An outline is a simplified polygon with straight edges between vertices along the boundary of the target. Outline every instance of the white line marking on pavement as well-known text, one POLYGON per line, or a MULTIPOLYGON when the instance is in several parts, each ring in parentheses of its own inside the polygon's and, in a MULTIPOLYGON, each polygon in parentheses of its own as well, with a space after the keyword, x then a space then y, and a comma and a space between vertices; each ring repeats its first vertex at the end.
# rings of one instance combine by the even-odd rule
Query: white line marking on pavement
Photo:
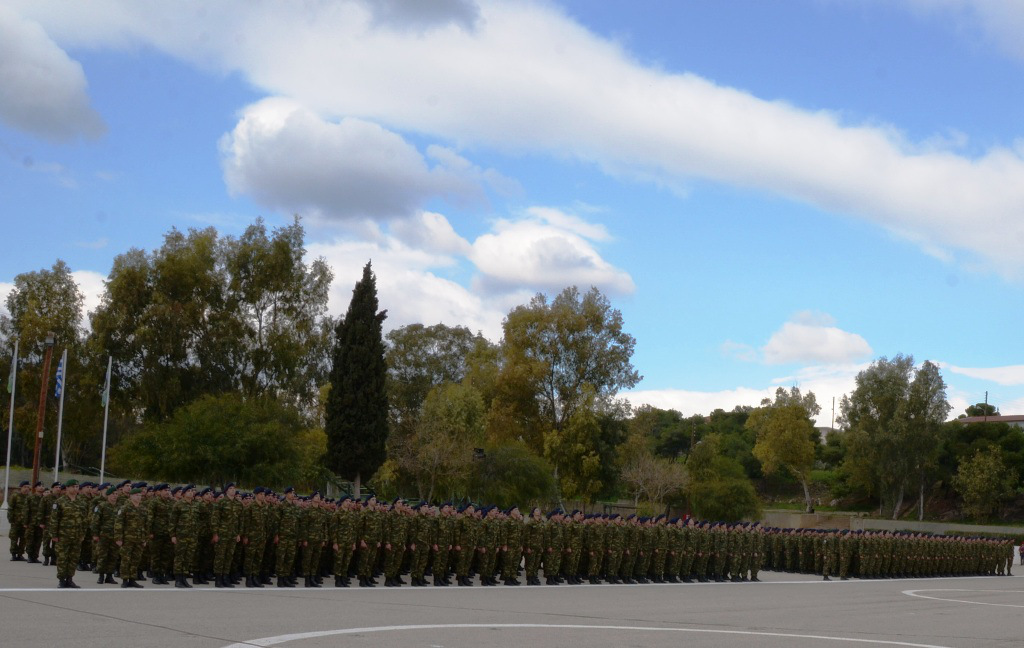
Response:
POLYGON ((426 625, 387 626, 342 629, 289 634, 255 639, 228 645, 223 648, 245 648, 274 646, 288 642, 334 636, 399 631, 422 630, 479 629, 544 629, 641 631, 650 632, 704 633, 711 634, 770 637, 832 641, 908 647, 913 648, 951 648, 946 646, 895 641, 832 636, 733 630, 664 627, 582 625, 558 624, 432 624, 426 625))
POLYGON ((1024 594, 1024 591, 1018 590, 983 590, 961 589, 926 589, 922 590, 905 590, 902 593, 908 596, 919 598, 945 602, 1001 607, 1024 608, 1024 605, 997 603, 945 598, 921 594, 921 592, 984 592, 1013 593, 1024 594))

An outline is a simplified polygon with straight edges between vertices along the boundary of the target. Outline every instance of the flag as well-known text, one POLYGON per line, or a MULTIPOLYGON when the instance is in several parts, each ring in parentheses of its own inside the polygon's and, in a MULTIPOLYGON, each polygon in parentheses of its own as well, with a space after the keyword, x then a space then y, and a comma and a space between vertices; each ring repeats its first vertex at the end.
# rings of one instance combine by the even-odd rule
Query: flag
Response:
POLYGON ((14 389, 16 372, 17 368, 18 359, 16 354, 12 357, 12 361, 10 369, 9 379, 7 385, 7 389, 9 393, 13 393, 14 389))
POLYGON ((110 372, 108 366, 108 373, 107 371, 105 386, 102 395, 102 405, 106 407, 109 399, 110 387, 110 372))
POLYGON ((66 357, 66 352, 65 350, 58 365, 56 376, 55 398, 59 399, 61 396, 63 388, 64 376, 64 369, 66 357))

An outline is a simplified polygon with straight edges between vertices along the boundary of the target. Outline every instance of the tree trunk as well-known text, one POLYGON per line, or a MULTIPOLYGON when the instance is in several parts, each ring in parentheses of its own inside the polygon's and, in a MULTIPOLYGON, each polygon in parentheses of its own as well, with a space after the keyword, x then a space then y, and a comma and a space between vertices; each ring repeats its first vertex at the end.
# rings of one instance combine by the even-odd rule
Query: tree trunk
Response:
POLYGON ((354 480, 353 485, 353 497, 357 499, 361 497, 361 474, 357 473, 354 480))
POLYGON ((898 520, 899 516, 902 506, 904 495, 905 488, 905 484, 901 481, 899 488, 898 494, 896 502, 894 506, 893 515, 892 520, 898 520))
POLYGON ((801 477, 801 483, 803 487, 805 499, 805 512, 808 513, 812 512, 813 507, 812 502, 808 481, 805 477, 801 477))

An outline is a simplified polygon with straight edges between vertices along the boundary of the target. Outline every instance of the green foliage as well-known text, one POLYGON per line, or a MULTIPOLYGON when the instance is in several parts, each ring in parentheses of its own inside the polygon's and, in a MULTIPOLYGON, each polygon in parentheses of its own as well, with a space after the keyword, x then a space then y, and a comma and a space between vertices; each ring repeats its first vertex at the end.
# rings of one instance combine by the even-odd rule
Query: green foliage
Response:
POLYGON ((689 480, 685 467, 677 460, 657 456, 652 452, 646 436, 639 432, 634 432, 619 448, 620 480, 633 499, 635 505, 639 505, 642 498, 655 504, 664 506, 669 500, 673 500, 682 494, 689 480))
MULTIPOLYGON (((788 400, 776 401, 781 404, 764 406, 753 411, 747 420, 746 427, 755 432, 757 440, 752 452, 761 463, 765 475, 771 475, 784 468, 799 480, 804 490, 806 508, 809 512, 813 506, 809 489, 810 473, 814 466, 816 441, 819 436, 809 417, 809 410, 803 402, 788 400)), ((813 401, 813 393, 809 391, 808 395, 813 401)), ((794 386, 793 391, 800 394, 794 386)))
POLYGON ((232 481, 248 485, 264 485, 278 487, 293 483, 300 485, 313 474, 326 449, 326 439, 322 430, 308 427, 299 412, 273 399, 244 399, 237 393, 205 396, 177 410, 169 420, 161 423, 151 423, 112 448, 109 455, 113 472, 169 481, 204 483, 219 485, 232 481))
POLYGON ((698 518, 711 520, 734 521, 757 516, 760 511, 760 505, 752 484, 746 476, 742 467, 735 459, 720 455, 712 459, 709 474, 700 479, 695 479, 690 483, 689 494, 692 499, 694 513, 698 518))
POLYGON ((686 465, 690 475, 688 491, 695 515, 703 519, 734 521, 757 515, 761 507, 755 491, 741 464, 733 458, 720 453, 721 437, 713 433, 698 444, 691 453, 686 465))
POLYGON ((534 505, 545 505, 552 501, 555 494, 555 486, 552 467, 548 462, 534 454, 521 442, 486 447, 484 459, 477 460, 471 487, 472 496, 475 501, 495 504, 501 507, 516 505, 522 508, 534 505))
POLYGON ((161 421, 201 395, 237 391, 248 397, 281 397, 311 408, 316 401, 318 386, 325 381, 331 324, 325 313, 332 274, 322 258, 307 266, 304 262, 303 230, 297 218, 292 224, 268 234, 262 220, 248 227, 240 238, 220 237, 214 229, 167 232, 162 246, 150 254, 136 248, 115 257, 101 304, 92 316, 93 343, 99 356, 114 356, 112 400, 125 410, 140 411, 146 421, 161 421))
POLYGON ((429 392, 423 403, 416 427, 411 434, 401 437, 400 441, 391 440, 389 453, 395 459, 396 467, 415 484, 420 499, 431 501, 438 496, 445 498, 459 498, 465 495, 472 470, 473 450, 483 445, 484 429, 484 407, 482 398, 474 388, 460 384, 448 383, 436 387, 429 392))
POLYGON ((1024 430, 1002 422, 984 422, 965 424, 954 420, 943 425, 944 431, 943 435, 944 443, 940 459, 941 476, 948 483, 956 473, 958 467, 975 456, 980 451, 998 448, 1009 466, 1024 466, 1024 430))
POLYGON ((999 415, 999 409, 993 405, 983 402, 968 406, 965 410, 965 414, 960 415, 960 419, 964 417, 995 416, 999 415))
POLYGON ((589 503, 603 489, 601 457, 596 448, 602 430, 596 416, 586 409, 581 409, 560 429, 552 429, 544 436, 544 457, 555 467, 557 478, 557 485, 562 496, 567 499, 579 499, 589 503))
POLYGON ((368 262, 361 278, 356 284, 345 317, 337 324, 331 374, 331 387, 326 404, 326 431, 328 439, 328 468, 343 478, 355 482, 357 494, 361 480, 374 474, 386 458, 386 442, 388 431, 388 403, 386 385, 387 368, 382 333, 386 311, 379 311, 375 277, 368 262))
POLYGON ((847 428, 843 436, 845 448, 844 469, 851 478, 851 483, 868 494, 878 494, 884 504, 888 503, 892 508, 894 516, 898 515, 907 486, 918 485, 922 498, 927 477, 936 464, 941 437, 942 424, 950 409, 945 396, 945 386, 937 366, 927 361, 915 370, 913 357, 898 355, 891 360, 882 357, 857 375, 855 391, 841 401, 842 422, 847 428))
POLYGON ((953 479, 953 484, 957 491, 963 498, 965 512, 974 519, 981 520, 991 519, 999 513, 1003 504, 1016 495, 1020 480, 1017 471, 1007 465, 1000 450, 995 446, 985 450, 978 450, 972 458, 960 464, 957 474, 953 479))

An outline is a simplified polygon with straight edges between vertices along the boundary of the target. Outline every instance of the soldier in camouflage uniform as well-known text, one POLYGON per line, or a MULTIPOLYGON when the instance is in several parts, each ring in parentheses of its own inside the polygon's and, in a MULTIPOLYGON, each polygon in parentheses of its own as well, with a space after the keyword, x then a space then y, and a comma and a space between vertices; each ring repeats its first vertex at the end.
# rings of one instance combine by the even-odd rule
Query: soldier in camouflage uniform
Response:
POLYGON ((541 510, 535 506, 530 512, 529 516, 524 525, 523 539, 525 559, 524 570, 527 585, 540 585, 540 580, 538 576, 541 561, 544 549, 544 520, 541 510))
POLYGON ((78 497, 79 488, 76 480, 72 479, 67 481, 63 496, 53 503, 49 519, 50 536, 57 550, 57 574, 60 588, 79 588, 73 581, 79 559, 83 538, 88 533, 89 512, 84 501, 78 497))
POLYGON ((141 568, 142 552, 150 537, 150 523, 146 509, 142 505, 142 490, 138 488, 132 488, 127 502, 121 505, 116 516, 114 531, 115 542, 120 549, 120 574, 122 578, 121 588, 143 588, 137 581, 137 576, 141 568))
POLYGON ((10 526, 10 552, 12 561, 23 561, 26 547, 27 532, 26 530, 29 517, 29 508, 31 501, 31 489, 28 481, 22 481, 18 490, 11 494, 7 515, 10 526))
POLYGON ((453 541, 453 554, 456 564, 456 583, 461 586, 471 586, 472 582, 469 575, 471 567, 477 551, 477 542, 478 526, 475 519, 476 509, 472 504, 468 504, 459 513, 455 523, 453 541))
MULTIPOLYGON (((175 578, 175 587, 182 588, 191 588, 187 580, 195 560, 195 554, 198 543, 198 530, 200 514, 200 507, 195 498, 196 491, 194 485, 190 484, 182 489, 182 498, 175 502, 171 510, 168 526, 172 545, 174 549, 173 571, 175 578)), ((192 577, 195 584, 200 584, 198 573, 192 577)))
POLYGON ((455 530, 455 524, 454 509, 450 503, 445 503, 441 508, 437 520, 437 535, 436 539, 437 549, 434 554, 432 568, 434 585, 446 586, 451 584, 449 576, 452 557, 453 542, 455 530))
POLYGON ((501 570, 503 582, 507 585, 520 585, 518 578, 519 571, 522 561, 524 545, 524 527, 522 515, 517 507, 512 507, 507 513, 504 522, 504 546, 506 550, 503 556, 501 570))
POLYGON ((580 511, 574 511, 571 516, 566 516, 563 520, 564 525, 562 566, 561 573, 557 580, 562 582, 562 575, 569 584, 582 584, 582 576, 581 565, 584 549, 583 526, 584 514, 580 511))
POLYGON ((436 555, 439 550, 437 539, 438 533, 438 523, 437 512, 430 504, 422 504, 417 507, 418 511, 417 523, 411 539, 410 547, 412 554, 410 565, 410 578, 412 586, 424 586, 428 584, 425 577, 431 555, 436 555))
POLYGON ((336 587, 349 587, 349 573, 356 548, 356 543, 359 530, 357 526, 359 519, 356 506, 351 499, 345 496, 332 516, 330 531, 334 550, 334 562, 333 569, 336 587))
POLYGON ((51 486, 49 490, 43 494, 39 507, 41 518, 40 526, 42 530, 41 545, 44 566, 55 565, 55 552, 52 543, 52 534, 50 526, 50 519, 55 501, 62 496, 62 486, 59 482, 55 482, 51 486))
POLYGON ((93 539, 95 543, 95 553, 94 557, 98 575, 97 584, 118 584, 112 575, 117 568, 118 558, 118 550, 114 536, 114 530, 118 507, 118 494, 116 488, 110 487, 106 492, 104 499, 94 505, 91 517, 91 530, 93 539))
POLYGON ((235 498, 236 492, 235 484, 229 483, 219 499, 214 504, 211 515, 212 541, 215 548, 215 552, 213 569, 215 577, 215 586, 231 588, 235 585, 230 578, 230 573, 235 551, 241 539, 240 530, 241 503, 235 498))
POLYGON ((303 511, 302 522, 300 529, 303 553, 302 560, 302 569, 305 587, 320 587, 319 576, 319 563, 321 551, 326 544, 328 536, 328 523, 320 494, 316 491, 308 501, 307 506, 303 511))
POLYGON ((242 540, 244 551, 244 572, 246 579, 246 587, 263 587, 262 569, 263 565, 263 554, 266 549, 269 507, 266 502, 266 494, 264 488, 259 486, 253 489, 254 499, 245 510, 242 522, 242 540))
POLYGON ((150 561, 154 584, 169 584, 167 577, 173 570, 174 548, 170 541, 169 517, 173 503, 170 498, 170 492, 167 484, 163 483, 153 487, 153 496, 146 501, 151 521, 153 538, 149 544, 150 561))
POLYGON ((545 524, 544 541, 544 551, 542 562, 546 585, 555 585, 560 572, 562 559, 564 555, 564 543, 565 525, 563 521, 563 513, 556 508, 548 513, 545 524))
POLYGON ((373 573, 378 554, 383 544, 384 524, 383 514, 375 497, 371 497, 366 503, 361 513, 362 522, 359 527, 361 531, 358 550, 358 571, 360 586, 373 588, 376 584, 373 573))

